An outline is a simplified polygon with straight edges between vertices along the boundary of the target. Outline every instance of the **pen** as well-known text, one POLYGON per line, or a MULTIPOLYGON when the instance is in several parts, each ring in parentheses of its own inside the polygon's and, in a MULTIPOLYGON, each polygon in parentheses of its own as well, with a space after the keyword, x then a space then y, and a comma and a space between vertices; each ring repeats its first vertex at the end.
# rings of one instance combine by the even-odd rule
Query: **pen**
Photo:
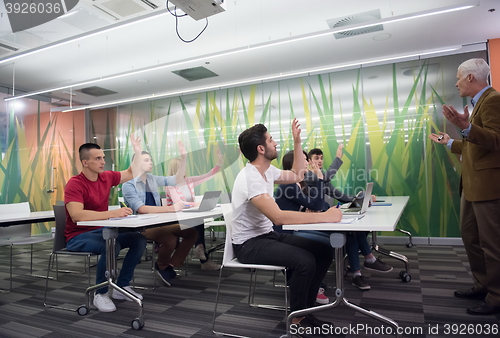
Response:
POLYGON ((126 208, 128 207, 125 203, 120 201, 121 202, 119 202, 121 207, 126 208))
POLYGON ((339 201, 336 207, 337 208, 339 208, 341 204, 339 201))

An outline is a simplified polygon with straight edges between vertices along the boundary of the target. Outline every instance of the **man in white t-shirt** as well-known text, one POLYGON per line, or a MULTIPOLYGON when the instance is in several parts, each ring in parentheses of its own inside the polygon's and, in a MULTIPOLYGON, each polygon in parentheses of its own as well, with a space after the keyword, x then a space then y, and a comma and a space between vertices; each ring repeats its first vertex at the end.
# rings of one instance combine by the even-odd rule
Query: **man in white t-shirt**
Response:
MULTIPOLYGON (((299 182, 303 180, 305 169, 302 152, 299 123, 295 118, 292 123, 292 132, 294 144, 294 161, 292 170, 281 170, 269 164, 277 157, 276 144, 264 125, 258 124, 242 132, 238 139, 241 152, 250 161, 240 172, 235 180, 232 195, 233 213, 234 217, 233 244, 238 260, 243 263, 279 265, 287 267, 292 275, 289 279, 290 295, 290 310, 294 311, 314 306, 318 289, 331 263, 333 254, 330 246, 309 239, 273 231, 273 225, 336 222, 341 221, 342 215, 339 209, 331 208, 323 213, 306 213, 281 210, 274 200, 273 196, 274 184, 286 184, 299 182)), ((309 315, 305 317, 297 317, 292 320, 292 325, 303 327, 317 327, 327 323, 309 315)), ((318 335, 305 334, 300 337, 318 337, 318 335)))

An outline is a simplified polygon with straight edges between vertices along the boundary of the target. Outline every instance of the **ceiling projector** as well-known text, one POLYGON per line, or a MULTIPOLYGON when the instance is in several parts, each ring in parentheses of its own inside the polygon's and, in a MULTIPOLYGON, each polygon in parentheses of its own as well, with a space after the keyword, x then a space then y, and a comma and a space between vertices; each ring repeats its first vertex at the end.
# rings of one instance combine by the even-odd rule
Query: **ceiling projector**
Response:
POLYGON ((198 20, 226 11, 222 6, 223 0, 171 0, 169 1, 175 5, 185 13, 194 19, 198 20))

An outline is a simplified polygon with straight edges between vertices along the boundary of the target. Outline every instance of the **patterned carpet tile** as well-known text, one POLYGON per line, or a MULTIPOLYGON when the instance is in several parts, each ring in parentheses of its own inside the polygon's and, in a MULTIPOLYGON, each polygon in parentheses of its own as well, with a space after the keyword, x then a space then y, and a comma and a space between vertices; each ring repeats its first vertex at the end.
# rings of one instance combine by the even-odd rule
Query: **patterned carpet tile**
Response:
MULTIPOLYGON (((147 290, 136 290, 144 295, 144 329, 137 331, 131 328, 131 321, 138 316, 138 306, 133 302, 115 301, 118 311, 111 313, 100 313, 92 307, 86 316, 80 316, 74 312, 45 308, 42 303, 46 280, 30 276, 30 258, 27 247, 14 249, 13 292, 0 294, 0 337, 12 337, 29 338, 38 337, 57 338, 116 337, 130 338, 141 337, 204 338, 213 337, 212 324, 219 271, 201 271, 199 261, 190 260, 187 277, 182 269, 171 287, 165 287, 159 278, 155 279, 158 287, 152 290, 154 275, 149 261, 144 261, 137 267, 134 281, 136 285, 146 286, 147 290)), ((476 304, 475 301, 460 299, 453 296, 453 290, 469 288, 472 284, 470 269, 464 247, 446 246, 416 246, 409 248, 394 245, 386 247, 409 257, 411 282, 405 284, 398 274, 407 268, 404 262, 388 257, 382 259, 387 263, 394 266, 394 270, 386 274, 362 270, 372 290, 362 291, 351 285, 351 273, 344 278, 345 294, 348 301, 397 321, 405 337, 453 337, 444 330, 459 329, 459 325, 476 325, 475 330, 466 337, 487 337, 492 335, 478 334, 477 330, 500 325, 500 316, 473 316, 466 314, 465 309, 476 304)), ((250 273, 246 270, 224 269, 216 318, 216 330, 258 338, 280 337, 286 331, 283 311, 248 307, 248 298, 250 273)), ((387 331, 391 326, 340 304, 337 308, 315 314, 318 318, 335 323, 335 331, 331 336, 360 338, 367 337, 395 337, 387 331)), ((59 280, 49 280, 48 301, 54 304, 75 307, 84 304, 84 291, 88 284, 86 274, 59 273, 59 280)), ((282 306, 284 302, 284 289, 273 285, 274 276, 272 272, 259 272, 257 276, 257 291, 255 302, 282 306)), ((34 272, 45 276, 51 246, 50 242, 37 244, 34 254, 34 272)), ((9 248, 0 247, 0 289, 9 286, 9 248)), ((80 258, 60 256, 59 269, 82 269, 84 261, 80 258)), ((325 294, 333 301, 335 297, 335 275, 330 271, 326 279, 328 287, 325 294)), ((283 284, 283 276, 278 273, 276 279, 278 284, 283 284)), ((214 260, 221 262, 221 253, 215 253, 214 260)), ((91 269, 91 281, 94 282, 94 269, 91 269)))

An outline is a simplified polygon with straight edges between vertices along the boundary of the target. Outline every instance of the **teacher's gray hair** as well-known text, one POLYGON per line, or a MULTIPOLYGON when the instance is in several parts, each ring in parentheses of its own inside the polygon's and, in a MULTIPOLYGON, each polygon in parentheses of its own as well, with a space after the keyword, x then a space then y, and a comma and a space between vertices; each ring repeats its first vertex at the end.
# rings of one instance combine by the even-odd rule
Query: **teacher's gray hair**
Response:
POLYGON ((458 68, 459 73, 463 77, 469 75, 467 74, 471 74, 479 81, 488 82, 488 77, 490 73, 490 68, 484 59, 478 58, 474 58, 466 61, 461 64, 458 68))

